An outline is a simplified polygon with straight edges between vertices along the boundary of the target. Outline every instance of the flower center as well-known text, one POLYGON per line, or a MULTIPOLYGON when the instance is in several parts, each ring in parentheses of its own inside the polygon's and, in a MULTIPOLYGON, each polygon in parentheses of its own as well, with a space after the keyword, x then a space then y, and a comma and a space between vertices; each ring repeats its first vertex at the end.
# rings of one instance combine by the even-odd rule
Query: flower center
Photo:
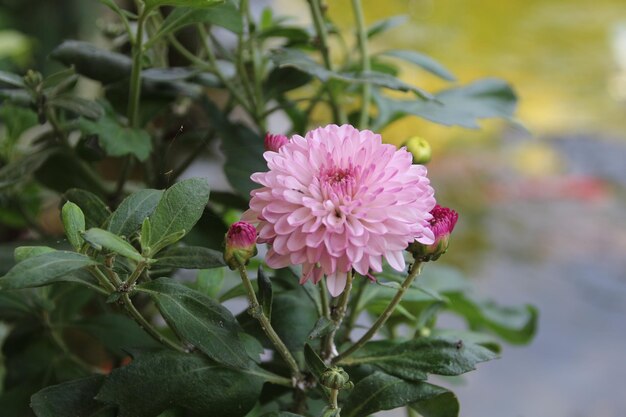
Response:
POLYGON ((321 189, 324 199, 331 200, 335 203, 341 203, 347 198, 351 198, 353 195, 356 182, 353 167, 349 167, 345 169, 334 167, 333 168, 322 170, 320 177, 321 189))

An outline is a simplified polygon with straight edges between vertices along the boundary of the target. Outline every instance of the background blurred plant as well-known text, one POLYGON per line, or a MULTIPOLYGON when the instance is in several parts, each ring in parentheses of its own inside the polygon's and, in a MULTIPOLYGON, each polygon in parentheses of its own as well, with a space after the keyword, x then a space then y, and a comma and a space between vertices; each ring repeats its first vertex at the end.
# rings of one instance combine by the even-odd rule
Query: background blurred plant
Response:
MULTIPOLYGON (((278 270, 252 281, 272 325, 305 374, 291 390, 289 367, 278 355, 258 355, 272 346, 251 317, 243 313, 235 317, 219 303, 243 297, 245 288, 225 270, 220 252, 226 228, 247 207, 253 172, 265 171, 263 138, 273 117, 285 120, 285 134, 302 133, 315 126, 321 113, 327 122, 344 123, 379 131, 400 118, 420 117, 440 124, 476 128, 481 118, 512 119, 517 99, 509 85, 500 79, 485 79, 458 86, 452 73, 430 57, 408 49, 370 53, 368 43, 399 22, 391 18, 366 27, 360 2, 353 0, 354 34, 348 37, 336 28, 319 0, 306 1, 314 25, 300 27, 270 8, 253 15, 249 1, 153 0, 119 3, 101 0, 110 14, 98 23, 107 46, 67 39, 49 53, 51 59, 67 68, 47 72, 37 55, 30 55, 40 71, 0 72, 2 135, 0 139, 0 266, 0 335, 2 339, 0 407, 7 416, 30 416, 29 397, 33 408, 40 416, 87 415, 162 416, 216 413, 222 416, 258 416, 283 409, 318 416, 326 404, 325 389, 313 384, 327 370, 317 367, 313 353, 327 334, 336 335, 339 346, 349 343, 352 330, 360 326, 359 317, 379 315, 393 298, 405 277, 390 270, 378 275, 376 286, 358 279, 341 328, 333 328, 323 314, 328 302, 311 284, 299 286, 294 270, 278 270), (223 171, 231 189, 210 194, 206 180, 186 179, 190 165, 216 154, 224 159, 223 171), (434 94, 398 79, 399 63, 407 63, 453 84, 434 94), (97 95, 86 95, 85 79, 98 83, 97 95), (334 60, 329 45, 341 47, 341 60, 334 60)), ((536 313, 530 306, 506 307, 474 299, 464 278, 455 268, 430 266, 410 288, 384 328, 388 341, 374 343, 343 364, 356 386, 339 394, 344 416, 365 416, 380 410, 408 405, 425 417, 458 415, 458 404, 452 392, 423 382, 427 373, 458 375, 499 351, 498 338, 511 343, 528 343, 535 331, 536 313), (467 331, 436 328, 436 316, 445 310, 466 320, 467 331), (381 357, 392 348, 400 359, 387 364, 381 357), (371 395, 377 385, 389 387, 382 395, 371 395), (455 342, 432 342, 439 335, 455 342), (448 360, 452 368, 437 367, 448 360)), ((28 62, 29 40, 20 37, 24 50, 1 64, 7 70, 28 62)), ((80 2, 89 11, 102 6, 80 2)), ((250 270, 257 270, 259 260, 252 260, 250 270)))

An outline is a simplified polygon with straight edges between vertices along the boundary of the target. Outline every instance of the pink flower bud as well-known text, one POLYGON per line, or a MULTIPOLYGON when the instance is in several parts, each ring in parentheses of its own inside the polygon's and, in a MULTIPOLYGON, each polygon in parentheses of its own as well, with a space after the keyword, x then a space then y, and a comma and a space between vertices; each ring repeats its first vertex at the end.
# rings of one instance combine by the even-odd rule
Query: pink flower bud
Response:
POLYGON ((252 257, 257 254, 256 244, 257 230, 252 224, 241 221, 231 225, 225 237, 225 242, 224 259, 229 267, 233 270, 246 265, 252 257))
POLYGON ((436 205, 430 213, 433 217, 430 221, 430 228, 434 236, 434 243, 427 245, 416 241, 410 244, 407 250, 412 253, 416 261, 424 262, 437 260, 440 256, 446 252, 449 244, 449 238, 458 220, 458 213, 452 209, 436 205))
POLYGON ((265 150, 268 151, 278 152, 281 147, 289 142, 287 136, 279 134, 274 134, 266 133, 264 141, 265 150))

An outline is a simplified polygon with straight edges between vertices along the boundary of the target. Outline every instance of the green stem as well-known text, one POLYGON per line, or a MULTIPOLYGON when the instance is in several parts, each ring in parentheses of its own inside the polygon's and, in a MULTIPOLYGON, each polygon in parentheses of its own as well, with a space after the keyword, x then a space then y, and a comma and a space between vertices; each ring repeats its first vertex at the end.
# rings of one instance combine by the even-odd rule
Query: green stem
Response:
POLYGON ((361 280, 360 284, 352 301, 352 306, 348 315, 346 322, 345 336, 344 341, 348 341, 350 333, 354 326, 358 317, 358 306, 361 298, 365 290, 367 284, 367 280, 361 280))
MULTIPOLYGON (((322 13, 321 11, 320 0, 309 0, 310 8, 320 45, 320 52, 321 52, 325 67, 330 71, 334 71, 333 64, 330 55, 328 44, 328 36, 322 13)), ((348 121, 345 113, 340 105, 336 92, 329 86, 326 87, 329 95, 331 107, 335 121, 342 125, 348 121)))
POLYGON ((335 410, 338 408, 338 398, 339 390, 337 389, 331 389, 330 394, 330 407, 335 410))
POLYGON ((335 308, 332 312, 331 318, 335 325, 335 329, 329 334, 326 340, 326 345, 324 349, 323 356, 324 359, 329 359, 336 354, 335 338, 336 334, 340 327, 346 313, 352 287, 353 277, 353 271, 351 270, 347 273, 346 282, 346 286, 335 308))
POLYGON ((139 262, 139 263, 131 275, 128 279, 125 284, 129 289, 134 285, 145 269, 147 265, 145 262, 139 262))
POLYGON ((291 370, 292 377, 296 379, 300 379, 301 375, 299 368, 296 361, 273 328, 269 319, 265 316, 256 296, 254 289, 247 274, 245 266, 240 266, 239 271, 240 275, 249 300, 249 312, 254 318, 258 320, 263 330, 278 352, 283 358, 291 370))
POLYGON ((322 278, 322 281, 320 285, 319 284, 320 299, 322 306, 322 314, 324 318, 330 319, 331 318, 330 313, 330 307, 328 297, 327 289, 326 285, 325 278, 322 278))
POLYGON ((144 9, 141 5, 138 11, 139 17, 137 23, 137 31, 132 51, 133 58, 130 82, 128 109, 128 117, 129 125, 133 128, 137 128, 139 123, 139 107, 141 92, 141 73, 143 61, 143 37, 144 27, 148 13, 144 9))
POLYGON ((94 275, 102 287, 103 286, 107 291, 107 295, 117 291, 116 287, 111 281, 98 267, 94 266, 89 268, 90 272, 94 275))
MULTIPOLYGON (((362 72, 369 73, 371 69, 371 65, 369 57, 367 36, 361 0, 352 0, 352 5, 356 19, 358 43, 362 62, 362 72)), ((363 85, 362 104, 359 122, 359 129, 367 129, 369 122, 369 111, 371 96, 371 86, 368 82, 363 85)))
POLYGON ((161 343, 171 348, 180 352, 185 352, 185 349, 178 344, 172 341, 168 338, 163 335, 150 324, 141 314, 135 307, 132 302, 128 294, 123 294, 121 298, 126 310, 133 319, 151 336, 156 340, 161 343))
POLYGON ((265 102, 262 89, 263 71, 261 56, 261 46, 256 39, 255 34, 255 26, 250 12, 249 1, 247 0, 242 0, 242 8, 244 11, 247 23, 248 31, 248 49, 252 58, 253 74, 253 82, 255 102, 254 110, 255 118, 262 132, 267 130, 266 124, 264 116, 265 110, 265 102))
POLYGON ((393 298, 382 313, 368 331, 356 342, 348 349, 333 359, 332 363, 337 363, 358 350, 375 335, 378 330, 385 324, 401 300, 405 292, 411 285, 416 276, 421 272, 421 263, 415 262, 417 263, 413 264, 407 277, 393 298))

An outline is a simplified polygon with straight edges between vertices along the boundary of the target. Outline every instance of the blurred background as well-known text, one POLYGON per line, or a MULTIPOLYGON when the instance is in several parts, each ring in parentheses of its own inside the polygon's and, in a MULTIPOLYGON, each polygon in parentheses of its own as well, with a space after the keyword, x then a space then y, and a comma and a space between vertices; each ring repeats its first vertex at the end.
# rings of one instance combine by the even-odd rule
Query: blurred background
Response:
MULTIPOLYGON (((626 192, 626 3, 622 0, 465 0, 363 0, 368 24, 393 15, 404 15, 405 22, 373 42, 372 51, 394 48, 414 49, 432 56, 456 74, 461 85, 484 76, 496 76, 512 82, 519 96, 518 126, 488 122, 478 131, 442 127, 417 119, 403 119, 382 132, 385 140, 397 144, 416 134, 428 139, 435 150, 429 169, 441 203, 459 210, 460 219, 451 249, 443 261, 463 268, 476 283, 476 293, 506 303, 533 303, 541 312, 538 335, 530 347, 506 347, 501 360, 480 365, 480 371, 467 375, 455 390, 461 401, 463 417, 511 417, 534 416, 567 417, 622 417, 626 408, 623 379, 626 372, 626 192)), ((68 38, 95 39, 97 34, 99 11, 95 0, 0 0, 0 69, 40 68, 47 74, 57 67, 45 57, 55 45, 68 38)), ((352 43, 353 17, 348 0, 328 0, 328 13, 352 43)), ((259 11, 268 4, 299 22, 308 17, 305 1, 276 0, 253 2, 259 11)), ((433 76, 405 67, 401 78, 433 91, 444 87, 433 76)), ((283 130, 279 119, 272 129, 283 130)), ((398 416, 390 412, 380 416, 398 416)))

